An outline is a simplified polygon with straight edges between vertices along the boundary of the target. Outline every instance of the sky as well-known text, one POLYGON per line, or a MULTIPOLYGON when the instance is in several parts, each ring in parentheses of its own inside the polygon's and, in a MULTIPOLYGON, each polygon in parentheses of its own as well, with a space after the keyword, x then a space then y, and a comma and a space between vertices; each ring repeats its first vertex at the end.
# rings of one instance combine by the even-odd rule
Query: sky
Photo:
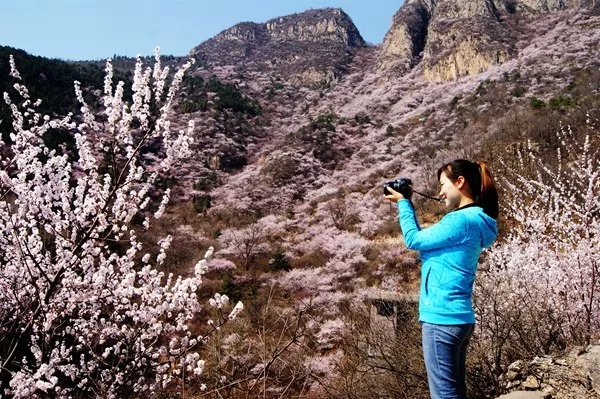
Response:
POLYGON ((0 45, 15 47, 34 55, 71 60, 97 60, 119 55, 131 56, 152 54, 155 47, 159 46, 163 55, 185 55, 195 46, 237 23, 249 21, 261 23, 273 18, 318 8, 331 7, 342 8, 351 18, 365 40, 373 44, 380 44, 391 25, 392 17, 402 5, 403 0, 0 0, 0 45))

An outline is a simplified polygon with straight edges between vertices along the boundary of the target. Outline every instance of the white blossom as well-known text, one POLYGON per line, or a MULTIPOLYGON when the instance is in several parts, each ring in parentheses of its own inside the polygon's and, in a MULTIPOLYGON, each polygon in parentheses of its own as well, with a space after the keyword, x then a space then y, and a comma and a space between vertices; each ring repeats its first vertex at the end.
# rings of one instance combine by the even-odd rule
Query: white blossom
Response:
POLYGON ((240 301, 239 301, 228 316, 229 320, 233 320, 234 319, 242 312, 243 308, 243 303, 240 301))
MULTIPOLYGON (((58 398, 75 397, 81 392, 94 390, 99 397, 118 398, 131 389, 139 396, 171 383, 173 376, 190 369, 199 375, 204 371, 204 362, 196 351, 198 344, 206 342, 207 336, 192 335, 188 323, 198 317, 201 307, 197 294, 200 281, 196 276, 189 278, 167 274, 156 269, 131 223, 136 215, 143 217, 145 227, 164 214, 170 195, 166 189, 159 204, 153 204, 151 195, 159 193, 155 183, 161 173, 165 173, 188 153, 194 126, 175 133, 169 129, 172 108, 185 71, 191 67, 191 61, 176 73, 172 82, 168 84, 168 68, 161 68, 157 54, 155 68, 144 69, 140 57, 136 64, 131 105, 124 100, 124 82, 114 83, 112 61, 107 60, 101 111, 95 111, 84 101, 84 88, 75 81, 75 96, 81 104, 82 117, 41 115, 38 111, 40 100, 32 101, 25 84, 15 83, 11 95, 4 93, 4 100, 12 116, 11 149, 3 152, 0 159, 0 189, 4 194, 0 200, 0 350, 3 365, 12 372, 3 395, 16 398, 31 398, 43 392, 58 398), (60 151, 45 147, 43 136, 50 130, 61 128, 74 132, 76 161, 60 151), (162 142, 165 156, 153 165, 140 164, 139 151, 150 139, 162 142), (155 127, 148 123, 154 117, 153 110, 159 110, 155 127), (153 213, 147 210, 157 205, 159 209, 153 213), (173 338, 168 348, 161 344, 173 338)), ((156 264, 164 264, 173 238, 168 236, 160 240, 156 264)), ((228 305, 228 297, 221 295, 214 298, 220 310, 228 305)), ((198 274, 202 275, 212 251, 211 247, 205 255, 198 274)), ((21 79, 10 56, 11 77, 21 79)), ((212 322, 216 329, 225 321, 212 322)))

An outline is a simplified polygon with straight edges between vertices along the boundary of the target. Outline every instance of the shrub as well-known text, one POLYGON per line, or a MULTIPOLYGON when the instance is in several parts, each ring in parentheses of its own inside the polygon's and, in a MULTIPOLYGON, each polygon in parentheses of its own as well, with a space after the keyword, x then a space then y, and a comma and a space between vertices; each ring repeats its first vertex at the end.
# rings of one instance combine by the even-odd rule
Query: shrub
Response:
POLYGON ((318 381, 327 393, 328 398, 338 399, 355 397, 356 393, 360 393, 360 397, 385 398, 401 397, 419 399, 429 398, 426 375, 422 355, 420 337, 420 326, 417 319, 417 310, 413 303, 399 301, 396 305, 396 312, 388 317, 382 317, 373 310, 375 306, 368 307, 350 306, 340 311, 343 326, 340 345, 341 355, 328 361, 316 370, 322 370, 318 381))
POLYGON ((230 111, 244 113, 253 116, 260 115, 262 111, 258 102, 247 97, 242 94, 237 87, 231 84, 224 84, 218 81, 216 77, 212 77, 206 84, 206 89, 217 94, 215 101, 215 105, 218 110, 230 109, 230 111))
POLYGON ((218 174, 214 171, 209 169, 205 169, 200 173, 200 177, 194 182, 193 186, 194 190, 209 191, 213 188, 219 183, 219 179, 218 174))
POLYGON ((291 267, 290 263, 285 253, 281 248, 277 248, 270 261, 269 262, 270 269, 273 271, 290 271, 291 267))
POLYGON ((530 107, 533 109, 540 109, 546 106, 545 102, 544 101, 537 98, 538 97, 532 97, 530 101, 530 107))
POLYGON ((534 152, 521 153, 521 167, 508 169, 501 180, 504 190, 507 225, 511 227, 508 235, 491 249, 482 265, 482 271, 477 281, 474 300, 478 316, 478 334, 480 343, 488 354, 487 360, 489 372, 497 377, 507 364, 516 359, 548 354, 571 345, 587 344, 600 334, 600 236, 600 149, 590 121, 583 136, 579 136, 566 127, 556 134, 559 145, 556 155, 557 163, 538 158, 534 152), (521 175, 526 158, 535 170, 530 176, 521 175))
POLYGON ((328 131, 335 131, 335 127, 334 123, 337 117, 334 113, 328 112, 330 113, 320 114, 315 118, 310 120, 310 130, 315 131, 320 129, 324 129, 328 131))
MULTIPOLYGON (((143 255, 136 228, 148 228, 150 221, 162 217, 171 192, 157 187, 160 175, 153 167, 138 162, 139 153, 150 140, 160 141, 165 155, 159 157, 162 172, 168 171, 175 162, 188 154, 194 126, 175 134, 169 131, 167 122, 172 110, 172 101, 191 62, 186 63, 175 75, 169 86, 157 52, 155 66, 144 71, 139 57, 135 68, 132 103, 126 104, 123 99, 124 82, 113 85, 112 63, 107 62, 103 102, 103 121, 99 124, 84 99, 79 83, 75 83, 76 96, 83 112, 79 119, 45 117, 39 113, 11 58, 11 76, 18 93, 16 102, 5 94, 14 121, 13 142, 3 149, 0 175, 0 356, 2 363, 0 386, 3 395, 13 398, 49 397, 108 398, 138 396, 170 383, 186 369, 197 375, 203 372, 204 362, 197 351, 204 341, 190 331, 188 322, 199 315, 200 307, 197 292, 210 250, 196 266, 194 276, 188 279, 158 272, 171 242, 171 236, 161 238, 157 256, 143 255), (45 147, 43 133, 56 128, 68 128, 73 130, 77 162, 45 147), (151 195, 159 195, 160 204, 152 202, 151 195)), ((228 319, 221 311, 229 300, 218 295, 211 303, 220 310, 220 315, 201 333, 209 336, 228 319)), ((232 316, 241 310, 240 304, 232 316)))
POLYGON ((515 85, 515 86, 511 93, 512 96, 518 98, 522 97, 527 91, 525 88, 519 85, 515 85))
POLYGON ((457 95, 453 97, 449 104, 449 109, 452 111, 456 106, 462 98, 462 96, 461 95, 457 95))
POLYGON ((549 106, 554 109, 562 109, 572 107, 575 105, 575 101, 571 97, 567 96, 558 96, 550 99, 548 103, 549 106))
POLYGON ((371 118, 366 113, 360 112, 356 114, 354 120, 359 124, 367 124, 371 122, 371 118))
POLYGON ((395 129, 394 128, 392 125, 388 125, 386 128, 386 136, 393 136, 394 134, 395 129))
POLYGON ((179 105, 179 109, 181 113, 185 114, 192 113, 198 111, 207 111, 208 107, 207 101, 203 99, 199 99, 195 100, 185 100, 179 105))
MULTIPOLYGON (((268 285, 265 289, 258 289, 252 300, 248 301, 247 313, 251 322, 226 325, 211 342, 207 356, 207 362, 216 365, 206 370, 205 377, 213 388, 209 397, 230 398, 255 398, 262 397, 295 398, 309 397, 308 390, 314 381, 309 365, 310 355, 316 355, 314 340, 315 330, 314 321, 320 319, 314 307, 297 302, 290 304, 290 299, 268 285)), ((185 392, 196 397, 206 396, 207 392, 195 387, 187 386, 185 392)))
POLYGON ((211 208, 212 197, 209 195, 202 195, 198 196, 195 196, 193 199, 194 209, 199 213, 206 213, 207 210, 211 208))

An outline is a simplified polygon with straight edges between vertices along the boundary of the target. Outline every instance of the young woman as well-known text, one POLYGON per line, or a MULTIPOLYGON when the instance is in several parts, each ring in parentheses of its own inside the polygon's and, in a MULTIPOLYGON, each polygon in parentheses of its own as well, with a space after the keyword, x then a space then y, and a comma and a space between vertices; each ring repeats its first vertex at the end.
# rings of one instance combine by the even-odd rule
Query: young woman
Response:
POLYGON ((410 199, 389 188, 390 194, 386 198, 397 203, 400 225, 407 248, 419 251, 422 263, 419 303, 419 319, 422 325, 423 352, 431 395, 432 399, 466 399, 465 366, 467 347, 474 329, 475 317, 471 299, 478 259, 483 248, 489 247, 497 236, 498 196, 492 177, 485 163, 459 159, 443 165, 437 172, 440 188, 440 197, 451 211, 437 223, 423 230, 419 225, 410 199))

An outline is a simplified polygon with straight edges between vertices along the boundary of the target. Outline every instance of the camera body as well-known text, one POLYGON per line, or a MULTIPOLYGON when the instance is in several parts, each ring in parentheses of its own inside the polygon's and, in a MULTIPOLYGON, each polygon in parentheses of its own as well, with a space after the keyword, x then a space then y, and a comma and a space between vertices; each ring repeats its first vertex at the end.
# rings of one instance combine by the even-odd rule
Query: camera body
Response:
POLYGON ((394 180, 389 182, 384 182, 383 187, 384 195, 392 194, 386 189, 389 187, 403 195, 405 198, 410 199, 412 195, 412 180, 409 178, 398 178, 394 180))

